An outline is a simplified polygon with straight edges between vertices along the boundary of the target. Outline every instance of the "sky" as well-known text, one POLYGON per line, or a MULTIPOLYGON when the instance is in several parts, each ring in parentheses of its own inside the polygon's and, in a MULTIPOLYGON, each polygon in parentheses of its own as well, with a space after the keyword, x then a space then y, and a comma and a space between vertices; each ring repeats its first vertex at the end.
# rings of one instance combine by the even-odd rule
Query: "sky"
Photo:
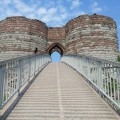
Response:
MULTIPOLYGON (((42 21, 46 23, 48 27, 59 26, 63 26, 70 20, 80 15, 87 14, 91 15, 95 13, 111 17, 115 20, 117 24, 118 36, 119 44, 120 42, 120 0, 0 0, 0 20, 2 20, 6 18, 6 17, 15 16, 24 16, 28 18, 37 19, 42 21)), ((120 51, 120 46, 119 49, 120 51)))
POLYGON ((61 58, 61 55, 57 52, 56 51, 52 53, 51 56, 51 61, 55 63, 58 62, 60 62, 61 58))

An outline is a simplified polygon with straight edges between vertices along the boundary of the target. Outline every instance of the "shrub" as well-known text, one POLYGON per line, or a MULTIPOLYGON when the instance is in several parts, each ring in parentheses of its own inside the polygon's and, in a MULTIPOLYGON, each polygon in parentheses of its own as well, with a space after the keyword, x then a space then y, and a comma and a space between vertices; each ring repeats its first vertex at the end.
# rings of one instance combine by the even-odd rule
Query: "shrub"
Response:
POLYGON ((120 62, 120 55, 118 55, 118 62, 120 62))

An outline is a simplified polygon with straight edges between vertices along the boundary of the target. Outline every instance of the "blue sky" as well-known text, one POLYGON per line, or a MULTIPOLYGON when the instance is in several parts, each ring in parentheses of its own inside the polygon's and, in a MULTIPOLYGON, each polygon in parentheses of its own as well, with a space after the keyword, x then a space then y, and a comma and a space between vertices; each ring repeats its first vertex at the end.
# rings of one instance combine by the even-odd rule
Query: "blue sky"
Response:
POLYGON ((61 58, 61 55, 57 52, 56 51, 51 54, 51 58, 52 62, 60 62, 61 58))
MULTIPOLYGON (((90 14, 90 15, 94 13, 105 15, 111 17, 115 20, 117 24, 118 34, 119 44, 120 42, 120 4, 120 0, 0 0, 0 20, 4 19, 9 16, 25 16, 29 18, 36 19, 38 19, 44 22, 49 26, 62 26, 66 24, 66 22, 73 18, 83 14, 90 14)), ((120 51, 120 46, 119 49, 120 51)))

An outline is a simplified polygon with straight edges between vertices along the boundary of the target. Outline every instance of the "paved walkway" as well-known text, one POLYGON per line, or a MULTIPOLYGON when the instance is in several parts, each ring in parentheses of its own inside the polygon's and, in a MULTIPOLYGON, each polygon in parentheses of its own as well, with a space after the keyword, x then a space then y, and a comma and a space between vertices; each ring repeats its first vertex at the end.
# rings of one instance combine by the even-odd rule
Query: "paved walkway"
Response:
POLYGON ((51 63, 42 71, 27 91, 14 109, 8 117, 7 120, 120 120, 120 116, 118 119, 118 116, 112 110, 97 94, 77 73, 66 65, 61 63, 57 64, 55 63, 51 63))

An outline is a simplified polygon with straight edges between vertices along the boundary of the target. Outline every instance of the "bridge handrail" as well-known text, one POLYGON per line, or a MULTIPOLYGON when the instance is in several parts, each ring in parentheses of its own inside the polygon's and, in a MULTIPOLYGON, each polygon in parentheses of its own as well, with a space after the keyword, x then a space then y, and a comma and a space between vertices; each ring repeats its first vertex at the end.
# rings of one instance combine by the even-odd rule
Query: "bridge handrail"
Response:
POLYGON ((94 60, 101 62, 104 62, 112 64, 116 66, 120 67, 120 63, 119 62, 115 62, 104 59, 99 58, 87 55, 81 54, 64 54, 63 57, 66 56, 76 56, 83 57, 94 60))
POLYGON ((118 110, 120 114, 120 63, 110 61, 97 58, 89 56, 84 55, 66 54, 67 55, 63 55, 61 61, 69 65, 75 69, 83 76, 87 79, 87 80, 92 86, 97 91, 98 91, 101 96, 105 98, 108 103, 118 112, 118 110))
POLYGON ((22 86, 27 83, 28 84, 34 77, 44 66, 46 64, 51 61, 50 56, 46 54, 47 55, 35 54, 37 55, 32 55, 21 57, 16 58, 3 61, 0 62, 0 109, 2 109, 5 104, 18 92, 19 93, 22 86))

